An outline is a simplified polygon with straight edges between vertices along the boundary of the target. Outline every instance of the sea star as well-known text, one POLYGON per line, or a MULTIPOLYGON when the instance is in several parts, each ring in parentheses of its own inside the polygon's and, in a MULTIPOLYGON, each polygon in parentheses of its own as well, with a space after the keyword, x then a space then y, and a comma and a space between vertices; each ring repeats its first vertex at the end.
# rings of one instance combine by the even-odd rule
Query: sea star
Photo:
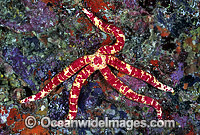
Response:
POLYGON ((136 68, 124 62, 113 56, 115 54, 119 52, 123 48, 125 41, 125 36, 121 29, 105 22, 96 17, 93 13, 84 8, 82 10, 86 15, 90 19, 94 25, 104 32, 110 34, 114 35, 117 41, 112 45, 108 45, 100 47, 93 55, 87 55, 79 58, 73 62, 67 67, 62 71, 52 78, 50 82, 38 93, 19 101, 21 103, 25 103, 31 101, 35 101, 43 98, 49 94, 54 88, 62 82, 68 79, 73 75, 78 72, 78 74, 75 79, 72 87, 70 92, 69 101, 69 111, 67 119, 75 119, 77 113, 78 105, 78 98, 82 87, 87 78, 98 69, 104 77, 107 82, 114 88, 126 97, 131 100, 152 106, 156 109, 158 118, 162 120, 162 109, 159 103, 155 100, 149 97, 139 94, 138 94, 131 89, 116 77, 111 71, 108 66, 109 65, 115 68, 119 71, 142 80, 159 89, 165 91, 170 92, 174 92, 173 88, 163 84, 157 80, 154 76, 142 70, 136 68))

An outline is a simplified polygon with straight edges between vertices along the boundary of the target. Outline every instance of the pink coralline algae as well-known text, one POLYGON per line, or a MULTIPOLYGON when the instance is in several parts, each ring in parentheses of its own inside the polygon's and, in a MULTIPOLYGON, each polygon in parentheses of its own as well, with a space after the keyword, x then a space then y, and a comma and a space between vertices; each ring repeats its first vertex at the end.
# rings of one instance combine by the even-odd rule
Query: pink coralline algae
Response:
POLYGON ((174 117, 174 120, 178 122, 183 129, 187 124, 188 118, 188 116, 184 116, 180 117, 178 114, 174 113, 172 116, 174 117))
POLYGON ((140 89, 141 87, 145 87, 147 84, 140 80, 129 76, 127 75, 124 76, 119 79, 126 83, 128 83, 128 85, 131 89, 136 90, 140 89))
POLYGON ((184 72, 182 68, 183 68, 183 63, 179 63, 178 69, 171 74, 171 77, 174 83, 173 86, 175 86, 175 85, 180 83, 180 79, 184 76, 184 72))
POLYGON ((0 25, 6 27, 7 27, 17 32, 25 32, 34 31, 41 32, 50 27, 55 25, 57 20, 57 17, 55 12, 51 11, 50 10, 48 6, 46 6, 46 4, 40 1, 39 1, 36 3, 32 3, 31 0, 21 0, 22 4, 24 5, 26 10, 25 12, 26 16, 22 22, 18 23, 15 21, 11 20, 7 20, 0 18, 0 25))

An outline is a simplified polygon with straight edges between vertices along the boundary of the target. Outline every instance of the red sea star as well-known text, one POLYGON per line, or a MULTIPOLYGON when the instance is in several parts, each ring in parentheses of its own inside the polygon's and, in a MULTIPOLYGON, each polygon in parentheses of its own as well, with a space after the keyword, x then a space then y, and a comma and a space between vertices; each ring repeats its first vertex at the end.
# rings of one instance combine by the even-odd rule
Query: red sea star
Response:
POLYGON ((136 68, 124 62, 113 56, 115 54, 119 52, 123 48, 125 41, 125 36, 123 32, 117 27, 113 25, 108 24, 104 22, 98 18, 92 13, 87 10, 88 9, 83 8, 82 10, 92 22, 93 24, 101 30, 106 33, 113 34, 116 38, 116 42, 112 45, 108 45, 100 47, 94 55, 89 55, 78 58, 62 71, 52 78, 50 82, 38 93, 24 99, 19 102, 24 103, 41 99, 48 95, 52 90, 54 88, 62 82, 68 79, 77 72, 79 72, 75 79, 72 88, 70 92, 69 103, 69 108, 68 119, 75 119, 77 112, 78 107, 77 103, 81 88, 86 80, 94 71, 99 70, 109 84, 118 91, 126 97, 131 100, 141 103, 153 106, 156 109, 158 118, 162 120, 162 111, 161 107, 157 101, 149 97, 138 94, 131 89, 116 77, 110 70, 107 65, 109 65, 124 73, 142 80, 159 89, 165 91, 170 92, 174 92, 172 88, 163 84, 157 80, 154 76, 142 70, 136 68))

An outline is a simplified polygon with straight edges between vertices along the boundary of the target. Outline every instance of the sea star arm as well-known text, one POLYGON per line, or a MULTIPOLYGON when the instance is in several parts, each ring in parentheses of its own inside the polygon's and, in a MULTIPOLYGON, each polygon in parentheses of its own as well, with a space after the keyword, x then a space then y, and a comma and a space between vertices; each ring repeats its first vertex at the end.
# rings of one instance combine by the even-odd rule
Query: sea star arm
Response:
POLYGON ((112 45, 107 45, 99 48, 97 52, 101 53, 102 54, 114 54, 118 52, 123 48, 125 41, 125 36, 123 32, 117 27, 113 25, 107 23, 101 20, 97 17, 91 12, 84 8, 82 10, 92 22, 94 25, 102 31, 106 33, 108 33, 114 35, 116 38, 116 42, 112 45))
POLYGON ((107 64, 108 64, 112 66, 121 72, 122 72, 131 76, 135 77, 144 81, 148 83, 156 88, 157 88, 164 91, 171 92, 173 93, 174 92, 173 88, 170 87, 160 82, 152 75, 148 73, 147 72, 140 69, 134 67, 122 61, 115 57, 109 56, 107 56, 107 62, 106 60, 107 64))
POLYGON ((90 65, 88 65, 78 73, 77 77, 75 78, 72 88, 70 92, 69 101, 69 112, 67 118, 68 119, 73 119, 75 118, 77 113, 78 107, 77 102, 78 104, 78 98, 82 87, 87 78, 95 71, 94 67, 89 64, 90 65))
POLYGON ((104 67, 106 68, 100 69, 100 71, 109 84, 118 91, 122 94, 129 99, 140 103, 145 104, 152 106, 156 109, 158 118, 161 119, 162 119, 162 111, 161 107, 157 101, 149 97, 139 94, 138 94, 131 89, 116 77, 111 71, 108 67, 104 67))
POLYGON ((24 99, 20 100, 20 103, 25 103, 31 101, 35 101, 43 98, 49 94, 53 89, 54 88, 62 82, 66 80, 76 73, 78 71, 83 67, 88 64, 90 63, 90 56, 84 56, 79 58, 73 62, 67 67, 62 71, 57 74, 57 75, 53 77, 49 83, 47 84, 46 85, 42 90, 35 95, 33 95, 24 99))

